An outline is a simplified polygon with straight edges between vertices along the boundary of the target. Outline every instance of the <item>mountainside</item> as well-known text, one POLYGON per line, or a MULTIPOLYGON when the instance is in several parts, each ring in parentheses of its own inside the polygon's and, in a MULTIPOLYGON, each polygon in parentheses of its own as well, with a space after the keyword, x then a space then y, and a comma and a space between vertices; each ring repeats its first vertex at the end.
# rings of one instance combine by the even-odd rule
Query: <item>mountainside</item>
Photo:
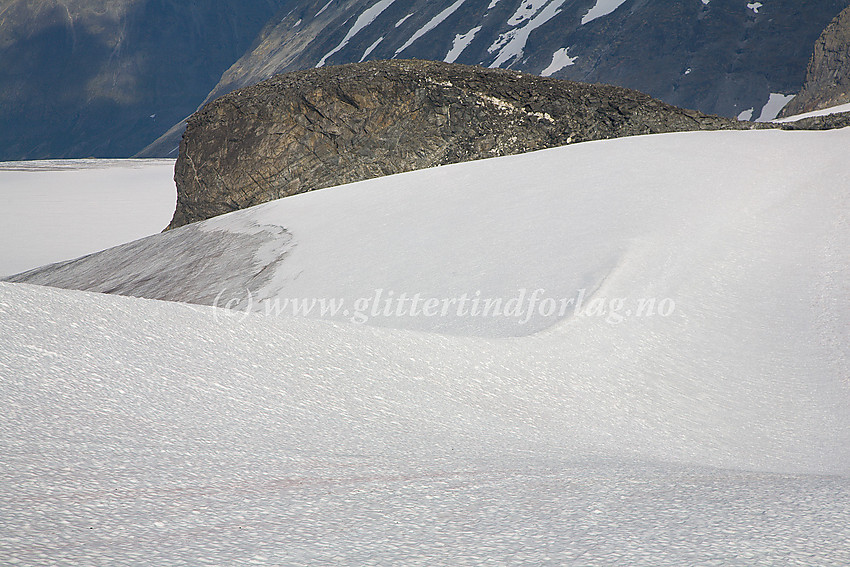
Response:
MULTIPOLYGON (((592 83, 598 82, 633 88, 677 106, 730 117, 771 120, 801 87, 814 42, 836 14, 848 5, 848 0, 817 0, 804 4, 791 0, 750 3, 745 0, 481 0, 415 0, 407 3, 393 0, 309 0, 286 8, 264 31, 256 47, 228 69, 206 100, 211 100, 237 88, 253 84, 279 73, 318 66, 379 59, 416 58, 504 68, 592 83)), ((143 155, 160 155, 177 147, 182 126, 148 148, 143 155)))
POLYGON ((671 104, 712 114, 768 120, 801 88, 814 42, 831 20, 849 4, 847 0, 749 2, 745 0, 377 0, 263 0, 256 2, 179 3, 173 0, 66 1, 0 0, 0 160, 46 157, 119 156, 176 156, 184 119, 206 101, 283 72, 327 65, 387 58, 427 59, 506 68, 582 81, 607 83, 638 89, 671 104))
POLYGON ((815 44, 814 53, 808 67, 805 85, 797 97, 783 109, 783 115, 788 116, 831 107, 850 102, 850 8, 847 8, 833 20, 815 44))
POLYGON ((248 3, 232 0, 203 3, 161 0, 0 0, 0 160, 69 157, 130 157, 196 108, 228 67, 249 48, 266 21, 275 13, 284 0, 261 0, 248 3))
POLYGON ((651 133, 738 127, 737 122, 672 107, 641 93, 617 87, 582 84, 508 71, 416 60, 369 62, 285 74, 217 99, 190 118, 175 168, 178 202, 171 228, 297 193, 390 174, 477 159, 513 154, 582 141, 651 133))

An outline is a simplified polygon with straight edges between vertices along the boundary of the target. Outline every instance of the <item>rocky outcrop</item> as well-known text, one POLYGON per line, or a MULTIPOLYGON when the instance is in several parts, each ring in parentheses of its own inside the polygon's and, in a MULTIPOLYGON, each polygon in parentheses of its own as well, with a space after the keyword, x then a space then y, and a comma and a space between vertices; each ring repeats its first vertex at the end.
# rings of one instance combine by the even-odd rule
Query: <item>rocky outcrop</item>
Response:
POLYGON ((782 114, 788 116, 832 107, 850 102, 850 8, 847 8, 832 21, 815 44, 814 53, 808 67, 806 81, 799 95, 786 106, 782 114))
POLYGON ((433 62, 396 60, 339 66, 284 74, 217 99, 189 118, 175 171, 179 199, 171 228, 290 195, 389 174, 483 158, 507 155, 584 141, 652 133, 741 127, 738 122, 673 107, 638 92, 611 86, 589 85, 501 70, 433 62))
POLYGON ((777 126, 784 130, 829 130, 850 127, 850 112, 830 114, 831 115, 810 117, 790 122, 781 123, 777 126))

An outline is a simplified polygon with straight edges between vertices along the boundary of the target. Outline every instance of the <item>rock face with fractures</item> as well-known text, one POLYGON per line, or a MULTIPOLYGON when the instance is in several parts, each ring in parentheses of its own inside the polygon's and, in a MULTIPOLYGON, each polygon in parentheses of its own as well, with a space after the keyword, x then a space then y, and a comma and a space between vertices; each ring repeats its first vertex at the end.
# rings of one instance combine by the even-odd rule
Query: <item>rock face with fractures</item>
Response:
POLYGON ((799 95, 787 105, 783 112, 784 117, 831 107, 850 102, 850 8, 847 8, 833 20, 816 42, 813 55, 807 71, 807 78, 804 86, 799 95))
POLYGON ((189 119, 176 166, 177 208, 169 229, 282 197, 364 179, 452 163, 525 152, 577 142, 651 133, 744 127, 737 122, 671 106, 638 92, 614 86, 588 85, 508 71, 425 61, 393 61, 354 64, 289 73, 229 94, 210 103, 189 119))

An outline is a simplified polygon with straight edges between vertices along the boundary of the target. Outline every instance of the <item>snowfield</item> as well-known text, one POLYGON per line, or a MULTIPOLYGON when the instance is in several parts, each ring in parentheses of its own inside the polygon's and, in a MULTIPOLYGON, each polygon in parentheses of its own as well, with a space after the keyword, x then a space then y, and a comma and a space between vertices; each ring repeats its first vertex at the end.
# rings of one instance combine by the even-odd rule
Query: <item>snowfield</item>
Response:
POLYGON ((53 262, 75 258, 159 232, 167 225, 173 215, 176 198, 176 188, 173 180, 174 160, 102 160, 88 159, 17 162, 0 162, 0 197, 3 203, 0 214, 0 277, 6 276, 53 262))
POLYGON ((173 300, 165 301, 0 282, 0 455, 0 558, 21 564, 482 565, 850 565, 850 222, 850 172, 845 165, 850 129, 822 132, 709 132, 640 137, 590 143, 397 175, 282 199, 24 275, 22 281, 173 300), (521 317, 462 314, 456 301, 441 315, 384 313, 375 291, 435 299, 523 297, 521 317), (369 297, 380 309, 326 317, 266 311, 273 299, 338 298, 349 309, 369 297), (564 313, 543 315, 545 299, 573 299, 564 313), (655 300, 653 314, 635 312, 646 300, 655 300))

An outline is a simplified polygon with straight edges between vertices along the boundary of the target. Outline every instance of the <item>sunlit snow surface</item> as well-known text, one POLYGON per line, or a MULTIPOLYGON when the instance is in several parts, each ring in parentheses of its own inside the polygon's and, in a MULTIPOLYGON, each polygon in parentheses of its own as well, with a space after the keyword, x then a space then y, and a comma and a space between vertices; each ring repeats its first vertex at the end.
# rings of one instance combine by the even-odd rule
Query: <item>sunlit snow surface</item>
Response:
POLYGON ((826 132, 730 132, 666 135, 591 143, 385 178, 286 199, 144 240, 66 267, 68 277, 104 277, 106 269, 138 271, 137 285, 178 285, 180 277, 207 291, 229 266, 235 286, 272 271, 256 293, 286 290, 353 297, 376 285, 450 295, 477 285, 498 296, 522 286, 541 286, 561 296, 582 285, 597 297, 671 297, 678 306, 670 317, 630 317, 617 324, 588 315, 538 322, 536 335, 496 320, 447 318, 439 335, 434 320, 369 321, 382 327, 261 314, 0 282, 0 487, 0 558, 22 564, 200 564, 836 565, 850 564, 850 296, 848 292, 850 184, 845 156, 850 130, 826 132), (214 262, 201 269, 195 262, 213 249, 214 262))
POLYGON ((0 254, 0 277, 9 275, 49 263, 78 257, 159 232, 168 224, 173 214, 176 198, 176 188, 173 180, 174 160, 59 160, 53 161, 0 162, 0 254))
POLYGON ((786 377, 702 375, 644 372, 649 363, 636 357, 631 373, 607 368, 604 353, 559 336, 506 342, 459 339, 307 321, 214 315, 213 309, 0 283, 0 305, 4 329, 0 344, 3 385, 0 554, 25 564, 372 564, 476 565, 488 562, 601 565, 765 564, 846 565, 850 558, 850 481, 844 476, 822 474, 847 468, 847 400, 838 376, 807 377, 796 384, 786 377), (706 468, 712 462, 798 471, 791 474, 706 468))

